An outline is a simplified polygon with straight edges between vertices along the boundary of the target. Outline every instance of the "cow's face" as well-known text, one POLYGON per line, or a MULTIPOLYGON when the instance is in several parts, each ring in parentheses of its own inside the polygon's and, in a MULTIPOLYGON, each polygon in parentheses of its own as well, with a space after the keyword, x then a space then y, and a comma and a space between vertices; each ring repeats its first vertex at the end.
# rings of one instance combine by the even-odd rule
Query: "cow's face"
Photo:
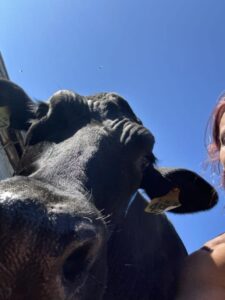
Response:
POLYGON ((101 215, 89 201, 89 195, 78 192, 71 194, 45 183, 24 177, 17 177, 2 182, 0 186, 1 190, 0 200, 1 204, 0 211, 1 226, 0 231, 0 299, 24 300, 33 299, 101 299, 105 284, 106 274, 105 243, 107 238, 105 225, 101 215), (88 292, 95 297, 86 296, 88 292))
POLYGON ((96 207, 100 210, 104 210, 105 215, 111 214, 112 219, 124 213, 125 208, 130 197, 140 186, 143 175, 143 170, 149 165, 153 166, 154 158, 152 151, 154 140, 152 135, 141 123, 136 117, 125 100, 115 94, 103 94, 88 98, 81 97, 71 92, 66 91, 62 91, 55 94, 50 100, 50 107, 46 116, 36 123, 31 126, 27 134, 27 144, 32 145, 28 149, 28 153, 34 149, 35 145, 43 141, 58 143, 49 145, 45 154, 36 162, 37 166, 36 172, 31 176, 39 179, 43 178, 58 187, 63 188, 72 193, 82 188, 90 194, 96 207))
POLYGON ((0 198, 1 202, 0 213, 1 220, 0 233, 0 300, 11 299, 15 300, 36 299, 42 300, 47 299, 101 299, 107 284, 107 261, 105 256, 106 243, 115 226, 119 224, 125 214, 129 200, 139 187, 145 188, 149 196, 161 196, 169 192, 174 188, 179 188, 181 208, 177 208, 177 212, 193 211, 212 207, 218 200, 213 190, 208 184, 194 173, 182 170, 165 172, 161 173, 154 168, 155 159, 152 153, 154 138, 135 115, 126 101, 116 94, 106 93, 85 97, 66 91, 57 92, 50 99, 49 104, 34 105, 33 111, 30 108, 31 102, 25 93, 13 83, 2 80, 0 84, 0 106, 7 106, 11 127, 19 129, 28 129, 26 135, 26 149, 20 167, 20 176, 1 182, 0 187, 0 198), (23 107, 22 117, 15 108, 16 106, 23 107), (29 124, 31 117, 33 121, 29 124))

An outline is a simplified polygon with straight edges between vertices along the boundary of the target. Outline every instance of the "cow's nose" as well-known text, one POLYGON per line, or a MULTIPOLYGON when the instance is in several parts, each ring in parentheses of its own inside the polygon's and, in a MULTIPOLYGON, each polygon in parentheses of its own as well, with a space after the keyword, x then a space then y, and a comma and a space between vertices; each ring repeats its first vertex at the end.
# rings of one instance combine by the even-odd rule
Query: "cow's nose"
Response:
POLYGON ((91 217, 83 216, 79 216, 67 213, 53 213, 48 215, 39 203, 28 201, 21 201, 10 201, 0 205, 0 238, 1 246, 14 248, 21 252, 21 258, 24 254, 24 248, 28 249, 31 254, 33 250, 36 256, 36 251, 41 252, 43 256, 56 258, 55 263, 55 271, 57 272, 56 267, 62 275, 63 280, 67 282, 72 282, 85 277, 98 258, 102 255, 105 250, 106 235, 107 235, 105 223, 95 213, 91 217), (2 238, 6 232, 8 237, 2 246, 2 238))
POLYGON ((103 226, 101 226, 85 221, 81 221, 75 228, 74 241, 70 245, 68 250, 65 250, 64 259, 62 268, 63 280, 69 283, 73 283, 78 281, 83 282, 85 278, 88 274, 90 270, 98 258, 102 256, 104 251, 105 234, 103 226))

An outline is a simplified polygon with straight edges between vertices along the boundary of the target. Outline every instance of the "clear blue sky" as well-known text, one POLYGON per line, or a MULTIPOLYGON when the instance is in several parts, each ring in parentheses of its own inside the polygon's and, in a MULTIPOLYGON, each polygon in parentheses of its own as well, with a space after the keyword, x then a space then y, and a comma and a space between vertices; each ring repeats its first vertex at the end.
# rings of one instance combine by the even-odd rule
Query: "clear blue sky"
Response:
MULTIPOLYGON (((206 158, 206 150, 204 144, 204 134, 209 115, 219 96, 225 89, 225 0, 113 0, 41 0, 37 1, 23 0, 2 0, 0 4, 0 47, 11 79, 20 85, 33 97, 39 99, 46 99, 55 91, 62 88, 72 89, 81 94, 90 94, 101 91, 116 91, 126 98, 136 113, 156 137, 155 153, 161 166, 176 166, 185 167, 196 171, 210 180, 209 173, 204 171, 202 164, 206 158)), ((221 192, 220 204, 210 213, 180 216, 168 214, 189 251, 193 251, 209 239, 225 230, 224 192, 221 192)))

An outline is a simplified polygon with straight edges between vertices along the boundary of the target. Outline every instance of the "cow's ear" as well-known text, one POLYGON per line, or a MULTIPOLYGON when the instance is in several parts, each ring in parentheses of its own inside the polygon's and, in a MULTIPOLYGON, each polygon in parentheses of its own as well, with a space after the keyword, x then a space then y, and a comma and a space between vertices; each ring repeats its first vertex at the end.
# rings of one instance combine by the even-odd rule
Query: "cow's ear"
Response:
POLYGON ((196 173, 185 169, 179 169, 165 168, 155 169, 150 165, 145 171, 142 181, 141 186, 152 200, 146 210, 149 212, 160 212, 169 210, 175 213, 191 213, 211 209, 218 201, 218 195, 214 188, 206 181, 196 173))
POLYGON ((34 109, 34 104, 32 101, 22 88, 10 81, 4 79, 0 79, 0 123, 2 127, 9 127, 14 129, 23 130, 27 130, 30 125, 29 121, 35 117, 34 109))

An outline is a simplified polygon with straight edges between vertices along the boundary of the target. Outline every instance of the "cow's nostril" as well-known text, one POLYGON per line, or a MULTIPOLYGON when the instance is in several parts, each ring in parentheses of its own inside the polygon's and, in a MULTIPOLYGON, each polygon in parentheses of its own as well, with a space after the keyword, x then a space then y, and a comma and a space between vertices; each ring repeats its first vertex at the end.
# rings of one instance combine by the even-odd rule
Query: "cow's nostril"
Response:
POLYGON ((87 270, 88 267, 90 263, 91 257, 92 248, 91 244, 87 244, 82 246, 77 249, 71 254, 69 256, 64 263, 63 267, 63 271, 64 279, 71 282, 71 281, 75 281, 78 277, 82 275, 85 270, 87 270))
POLYGON ((76 246, 74 250, 67 256, 63 264, 62 271, 64 280, 68 282, 68 283, 73 282, 77 280, 83 280, 88 273, 90 269, 99 256, 100 252, 102 251, 103 241, 103 234, 102 230, 99 230, 100 228, 90 226, 87 224, 82 224, 82 229, 77 230, 77 235, 76 246))

